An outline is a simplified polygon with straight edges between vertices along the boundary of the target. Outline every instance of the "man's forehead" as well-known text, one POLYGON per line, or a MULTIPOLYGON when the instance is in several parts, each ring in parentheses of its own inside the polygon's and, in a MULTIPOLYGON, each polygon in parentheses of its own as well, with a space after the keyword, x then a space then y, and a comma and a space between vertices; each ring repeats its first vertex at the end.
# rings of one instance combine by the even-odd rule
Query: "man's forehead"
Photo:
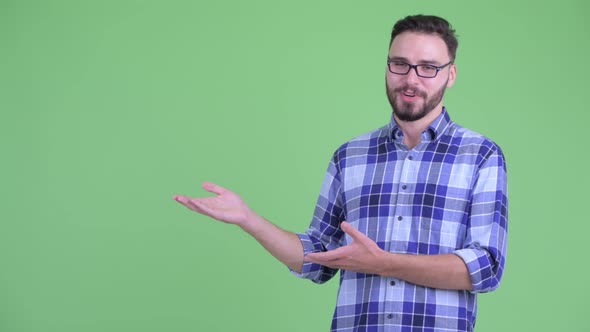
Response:
POLYGON ((435 34, 430 34, 414 32, 403 32, 394 38, 390 47, 389 54, 390 57, 397 57, 406 58, 414 60, 422 60, 426 61, 431 60, 443 60, 449 57, 448 53, 448 49, 443 39, 439 36, 435 34))

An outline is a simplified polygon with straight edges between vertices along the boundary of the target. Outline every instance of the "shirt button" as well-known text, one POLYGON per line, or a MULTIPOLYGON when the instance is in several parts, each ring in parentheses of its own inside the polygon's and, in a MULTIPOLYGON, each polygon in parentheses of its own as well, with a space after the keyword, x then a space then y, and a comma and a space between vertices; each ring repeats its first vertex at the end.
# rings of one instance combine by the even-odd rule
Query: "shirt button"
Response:
POLYGON ((407 189, 407 185, 402 185, 402 189, 405 190, 407 189))
POLYGON ((392 319, 393 318, 393 314, 388 314, 387 317, 388 319, 392 319))
POLYGON ((395 286, 396 282, 395 284, 395 281, 391 280, 393 281, 390 281, 390 285, 393 286, 395 286))
POLYGON ((409 160, 413 160, 413 156, 411 155, 409 155, 408 158, 409 160))
POLYGON ((404 218, 402 216, 398 216, 398 221, 400 221, 404 218))

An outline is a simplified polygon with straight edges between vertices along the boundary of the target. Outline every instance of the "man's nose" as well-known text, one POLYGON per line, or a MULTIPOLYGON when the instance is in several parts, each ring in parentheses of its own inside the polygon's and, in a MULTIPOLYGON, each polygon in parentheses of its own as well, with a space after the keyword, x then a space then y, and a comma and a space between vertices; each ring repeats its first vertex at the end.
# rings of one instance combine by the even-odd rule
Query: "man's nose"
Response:
POLYGON ((420 79, 420 78, 417 73, 417 67, 412 67, 406 76, 406 79, 407 83, 413 85, 418 83, 420 79))

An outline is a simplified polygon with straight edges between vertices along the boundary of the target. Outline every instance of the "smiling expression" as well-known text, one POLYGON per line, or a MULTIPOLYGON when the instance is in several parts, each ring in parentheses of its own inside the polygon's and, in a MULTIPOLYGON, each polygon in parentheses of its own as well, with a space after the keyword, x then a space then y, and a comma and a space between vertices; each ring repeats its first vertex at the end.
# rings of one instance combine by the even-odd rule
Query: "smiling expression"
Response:
MULTIPOLYGON (((394 74, 386 70, 386 85, 387 95, 395 116, 398 120, 411 122, 426 118, 433 120, 442 110, 442 102, 445 89, 452 86, 455 80, 456 72, 456 65, 452 64, 440 70, 434 78, 419 77, 413 68, 407 75, 394 74)), ((438 66, 442 66, 451 60, 445 42, 438 35, 413 32, 408 31, 397 35, 390 46, 389 59, 395 61, 400 61, 416 65, 424 64, 438 66)))

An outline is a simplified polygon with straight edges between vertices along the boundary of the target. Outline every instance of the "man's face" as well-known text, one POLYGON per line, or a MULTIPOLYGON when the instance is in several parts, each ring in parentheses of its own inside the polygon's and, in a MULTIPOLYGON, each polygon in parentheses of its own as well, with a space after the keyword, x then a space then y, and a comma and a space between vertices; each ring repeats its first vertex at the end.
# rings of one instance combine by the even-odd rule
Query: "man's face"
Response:
MULTIPOLYGON (((442 100, 446 88, 453 85, 456 74, 456 66, 452 64, 439 71, 435 77, 431 78, 419 77, 413 67, 407 75, 395 74, 386 69, 386 83, 387 95, 395 116, 401 121, 416 121, 422 119, 435 109, 442 109, 442 100)), ((439 36, 412 32, 404 32, 395 37, 389 50, 389 60, 403 62, 413 65, 425 65, 442 66, 451 61, 446 44, 439 36)))

